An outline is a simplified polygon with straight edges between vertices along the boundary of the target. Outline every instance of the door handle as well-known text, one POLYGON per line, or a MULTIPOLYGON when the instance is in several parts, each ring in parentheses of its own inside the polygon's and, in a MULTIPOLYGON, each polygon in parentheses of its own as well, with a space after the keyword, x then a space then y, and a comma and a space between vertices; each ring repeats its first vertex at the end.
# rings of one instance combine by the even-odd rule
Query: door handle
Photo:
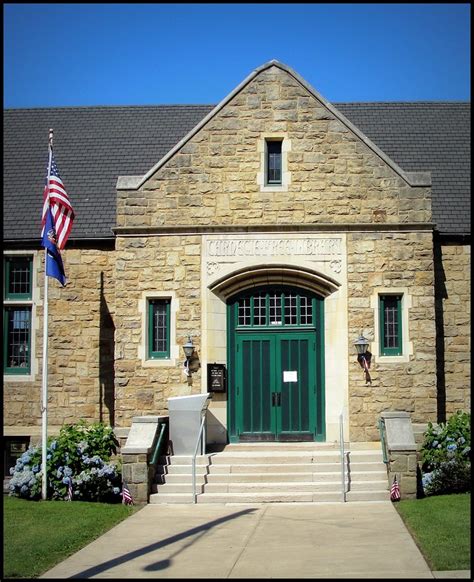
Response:
POLYGON ((272 406, 281 406, 281 393, 275 392, 273 392, 272 395, 272 406))

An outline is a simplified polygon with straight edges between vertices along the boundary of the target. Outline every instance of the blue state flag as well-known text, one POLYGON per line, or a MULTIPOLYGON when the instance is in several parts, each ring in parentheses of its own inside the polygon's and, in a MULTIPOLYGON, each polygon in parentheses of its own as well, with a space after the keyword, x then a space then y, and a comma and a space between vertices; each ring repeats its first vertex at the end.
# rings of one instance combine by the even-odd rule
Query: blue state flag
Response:
POLYGON ((55 278, 60 282, 62 286, 65 286, 67 281, 61 256, 57 246, 57 240, 51 210, 48 206, 46 213, 44 230, 42 240, 42 245, 46 250, 46 275, 55 278))

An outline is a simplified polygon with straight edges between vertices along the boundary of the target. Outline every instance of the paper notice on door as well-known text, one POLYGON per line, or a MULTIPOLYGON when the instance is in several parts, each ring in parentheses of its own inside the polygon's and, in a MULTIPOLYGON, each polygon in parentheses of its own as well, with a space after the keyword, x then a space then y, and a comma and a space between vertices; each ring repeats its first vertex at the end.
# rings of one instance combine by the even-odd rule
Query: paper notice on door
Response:
POLYGON ((297 371, 283 371, 283 382, 297 382, 297 371))

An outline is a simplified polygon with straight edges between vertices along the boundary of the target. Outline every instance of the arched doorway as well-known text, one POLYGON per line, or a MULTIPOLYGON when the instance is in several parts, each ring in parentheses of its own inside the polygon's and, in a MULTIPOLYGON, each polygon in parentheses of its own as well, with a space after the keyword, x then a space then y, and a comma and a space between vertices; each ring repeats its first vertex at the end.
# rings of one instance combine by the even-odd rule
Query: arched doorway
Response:
POLYGON ((228 361, 228 432, 230 442, 253 441, 325 441, 324 345, 324 319, 323 298, 310 289, 284 284, 266 284, 239 291, 227 300, 228 361))

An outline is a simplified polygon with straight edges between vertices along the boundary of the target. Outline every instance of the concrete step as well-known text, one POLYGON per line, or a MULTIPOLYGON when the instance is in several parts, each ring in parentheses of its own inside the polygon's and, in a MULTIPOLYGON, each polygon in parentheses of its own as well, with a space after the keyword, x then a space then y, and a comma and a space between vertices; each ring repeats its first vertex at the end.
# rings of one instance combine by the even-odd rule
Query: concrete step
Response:
MULTIPOLYGON (((306 464, 283 464, 267 463, 269 464, 237 465, 209 465, 208 467, 203 465, 196 466, 196 475, 217 475, 238 474, 242 473, 247 474, 255 474, 270 473, 282 475, 292 475, 296 473, 335 473, 340 474, 341 470, 340 464, 336 463, 306 464)), ((358 477, 364 473, 372 475, 376 473, 386 475, 385 464, 375 462, 365 463, 358 463, 352 462, 350 465, 350 474, 358 477)), ((165 479, 173 475, 191 475, 192 471, 190 465, 177 465, 171 464, 166 466, 158 467, 157 471, 157 475, 163 475, 165 479)))
MULTIPOLYGON (((314 492, 336 492, 341 491, 341 480, 319 482, 321 481, 265 482, 266 481, 258 482, 196 482, 196 493, 226 493, 261 492, 279 492, 283 491, 296 493, 309 491, 314 492)), ((346 491, 356 492, 388 490, 387 482, 379 480, 374 481, 362 481, 357 483, 346 481, 346 491)), ((152 493, 192 493, 192 479, 187 482, 179 483, 174 483, 154 484, 152 487, 152 493)))
MULTIPOLYGON (((244 443, 238 443, 228 444, 223 447, 217 446, 218 450, 215 452, 241 452, 246 451, 255 452, 260 451, 267 452, 272 450, 279 451, 303 451, 307 450, 311 451, 315 450, 320 451, 330 450, 337 451, 341 450, 338 442, 329 442, 325 443, 311 442, 254 442, 244 443)), ((345 451, 365 450, 363 451, 374 450, 381 451, 381 446, 380 442, 345 442, 345 451)), ((208 445, 209 452, 212 450, 212 445, 208 445)))
POLYGON ((256 503, 311 502, 339 502, 342 498, 341 492, 301 492, 297 493, 287 492, 268 493, 262 492, 256 492, 248 493, 244 493, 204 493, 197 496, 197 503, 243 503, 247 504, 256 503))
POLYGON ((346 493, 346 502, 365 501, 390 501, 390 493, 387 487, 386 489, 382 489, 366 491, 350 491, 346 493))
MULTIPOLYGON (((209 459, 210 465, 227 464, 233 464, 237 465, 248 464, 302 464, 309 463, 314 464, 333 463, 340 464, 341 459, 339 452, 329 451, 298 451, 290 452, 270 451, 267 453, 258 452, 232 453, 222 453, 209 455, 209 459)), ((351 462, 382 462, 382 453, 378 451, 353 451, 349 453, 351 462)))
MULTIPOLYGON (((243 443, 234 445, 228 445, 220 452, 209 452, 196 458, 196 491, 198 503, 225 503, 342 502, 340 450, 337 443, 243 443)), ((348 443, 348 465, 346 475, 346 501, 381 501, 389 498, 386 469, 383 463, 380 443, 348 443)), ((192 456, 168 456, 162 458, 163 466, 158 467, 156 478, 149 503, 192 503, 192 456)))
POLYGON ((174 503, 172 504, 181 503, 194 503, 193 495, 189 493, 155 493, 150 495, 149 500, 149 504, 161 504, 174 503))
MULTIPOLYGON (((196 482, 199 483, 259 482, 317 482, 340 481, 341 474, 340 470, 328 472, 289 472, 285 473, 279 472, 254 472, 240 473, 240 472, 196 474, 196 482)), ((357 482, 372 481, 376 480, 383 481, 387 479, 385 470, 363 471, 359 471, 351 470, 350 475, 350 480, 355 483, 357 482)), ((192 481, 192 472, 171 474, 164 475, 166 483, 188 483, 192 481)), ((346 473, 346 480, 349 476, 346 473)))

